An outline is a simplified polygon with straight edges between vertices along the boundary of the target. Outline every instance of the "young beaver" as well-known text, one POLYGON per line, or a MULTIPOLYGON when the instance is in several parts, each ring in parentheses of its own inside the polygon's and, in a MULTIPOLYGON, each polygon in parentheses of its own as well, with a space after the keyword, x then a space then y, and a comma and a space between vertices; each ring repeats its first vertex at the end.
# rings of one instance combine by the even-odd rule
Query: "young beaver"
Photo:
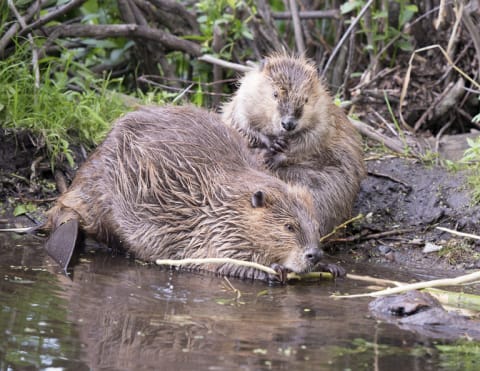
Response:
MULTIPOLYGON (((86 234, 111 245, 118 243, 142 260, 225 257, 271 265, 279 272, 280 281, 285 282, 286 271, 303 272, 312 270, 323 256, 318 244, 318 228, 313 215, 313 202, 309 192, 300 187, 289 185, 263 171, 245 145, 240 135, 223 124, 217 115, 192 107, 144 107, 119 119, 105 140, 78 171, 68 191, 59 197, 57 203, 49 212, 49 227, 60 232, 67 221, 78 220, 81 228, 86 234)), ((204 269, 226 275, 244 278, 269 279, 264 273, 254 269, 229 265, 201 265, 204 269)), ((335 275, 344 274, 343 269, 334 265, 320 265, 320 269, 330 271, 335 275)), ((47 250, 58 241, 54 232, 47 245, 47 250)))
POLYGON ((256 152, 260 152, 266 165, 277 177, 292 184, 306 186, 313 195, 320 234, 324 235, 350 216, 353 203, 359 190, 360 183, 365 174, 360 137, 341 109, 335 105, 319 79, 315 66, 304 58, 290 56, 283 54, 274 54, 266 59, 261 66, 248 73, 241 79, 239 88, 231 100, 223 108, 223 120, 243 134, 247 139, 250 147, 257 148, 256 152))

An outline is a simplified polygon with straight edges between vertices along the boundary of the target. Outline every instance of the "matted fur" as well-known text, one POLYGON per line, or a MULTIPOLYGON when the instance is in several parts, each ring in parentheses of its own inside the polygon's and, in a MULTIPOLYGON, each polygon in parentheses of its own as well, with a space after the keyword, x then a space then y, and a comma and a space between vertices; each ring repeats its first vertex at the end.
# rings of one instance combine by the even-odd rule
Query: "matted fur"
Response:
MULTIPOLYGON (((127 114, 116 122, 105 140, 78 171, 71 186, 49 213, 50 228, 54 228, 72 217, 79 219, 82 228, 88 235, 112 245, 119 244, 134 253, 136 257, 148 261, 163 258, 179 259, 188 258, 226 257, 252 261, 267 265, 280 264, 296 272, 304 272, 312 268, 305 256, 305 250, 318 247, 318 228, 313 215, 313 201, 309 192, 300 187, 291 186, 263 171, 245 145, 243 139, 236 131, 225 126, 217 115, 194 107, 144 107, 137 111, 127 114), (252 207, 252 196, 259 190, 265 196, 264 207, 252 207)), ((264 273, 251 269, 229 265, 213 266, 201 267, 221 274, 241 277, 264 278, 264 273)))
POLYGON ((269 167, 277 177, 292 184, 306 186, 311 192, 315 201, 316 216, 320 226, 320 234, 324 235, 350 216, 353 203, 356 197, 365 172, 361 142, 358 134, 341 109, 335 105, 319 78, 314 64, 305 58, 278 53, 266 58, 263 64, 252 71, 245 74, 233 99, 224 105, 222 118, 227 125, 235 128, 246 137, 249 145, 261 153, 269 167), (282 121, 291 121, 297 126, 292 130, 286 130, 282 125, 282 121), (279 141, 287 145, 284 150, 276 150, 274 144, 279 141))

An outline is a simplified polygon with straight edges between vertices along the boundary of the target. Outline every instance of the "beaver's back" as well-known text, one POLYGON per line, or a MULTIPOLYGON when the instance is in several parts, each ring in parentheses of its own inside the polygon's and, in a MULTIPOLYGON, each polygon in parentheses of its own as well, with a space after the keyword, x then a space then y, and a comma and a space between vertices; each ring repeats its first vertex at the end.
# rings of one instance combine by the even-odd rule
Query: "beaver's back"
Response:
MULTIPOLYGON (((247 166, 257 166, 254 158, 244 150, 242 139, 237 132, 230 130, 222 124, 219 117, 213 113, 207 113, 203 110, 192 106, 180 107, 143 107, 137 111, 130 113, 115 125, 101 149, 113 152, 117 156, 123 156, 127 159, 136 156, 138 161, 143 161, 147 152, 149 156, 160 162, 168 161, 165 166, 171 165, 178 169, 188 165, 201 168, 207 166, 209 171, 222 171, 226 168, 218 164, 228 164, 229 171, 247 166)), ((118 157, 120 162, 124 158, 118 157)))

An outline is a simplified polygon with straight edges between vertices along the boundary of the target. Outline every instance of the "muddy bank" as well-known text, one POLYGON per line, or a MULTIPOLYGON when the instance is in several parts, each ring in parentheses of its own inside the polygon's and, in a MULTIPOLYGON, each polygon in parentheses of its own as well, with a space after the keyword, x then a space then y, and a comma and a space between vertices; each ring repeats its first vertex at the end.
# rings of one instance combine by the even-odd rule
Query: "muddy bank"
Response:
POLYGON ((471 193, 467 185, 467 173, 453 172, 437 166, 427 166, 416 160, 393 157, 385 157, 367 161, 369 174, 363 182, 354 212, 364 214, 365 218, 350 229, 348 238, 351 243, 347 246, 357 258, 371 259, 387 263, 408 265, 427 268, 432 267, 453 270, 473 269, 480 267, 480 241, 473 241, 438 230, 437 225, 469 233, 479 234, 480 206, 472 204, 471 193), (425 247, 431 249, 439 251, 424 252, 425 247))

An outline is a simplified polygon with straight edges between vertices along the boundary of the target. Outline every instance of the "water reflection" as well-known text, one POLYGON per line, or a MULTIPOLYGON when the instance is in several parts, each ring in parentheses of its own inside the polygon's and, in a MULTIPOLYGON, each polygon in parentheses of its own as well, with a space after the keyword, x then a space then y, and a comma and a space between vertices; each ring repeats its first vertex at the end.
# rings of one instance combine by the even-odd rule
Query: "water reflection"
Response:
POLYGON ((85 254, 75 267, 73 280, 57 274, 48 262, 38 241, 29 236, 7 241, 1 234, 0 268, 3 279, 0 283, 1 306, 0 325, 3 330, 0 342, 0 369, 30 367, 35 368, 132 370, 143 369, 207 369, 220 370, 243 369, 297 369, 368 370, 415 369, 442 369, 439 352, 432 341, 401 330, 393 326, 379 323, 369 317, 367 310, 368 300, 339 301, 328 297, 334 291, 350 292, 364 290, 364 284, 346 281, 299 284, 282 287, 269 287, 262 283, 231 280, 231 284, 241 293, 239 297, 223 279, 199 273, 177 272, 146 265, 100 251, 85 254))
POLYGON ((0 326, 2 330, 0 340, 0 370, 13 369, 37 369, 45 367, 62 368, 66 366, 87 369, 86 365, 80 361, 82 348, 77 342, 78 337, 75 327, 67 318, 66 308, 68 303, 59 296, 59 286, 56 276, 48 272, 43 255, 43 250, 39 241, 31 237, 7 236, 0 233, 0 262, 0 326))

